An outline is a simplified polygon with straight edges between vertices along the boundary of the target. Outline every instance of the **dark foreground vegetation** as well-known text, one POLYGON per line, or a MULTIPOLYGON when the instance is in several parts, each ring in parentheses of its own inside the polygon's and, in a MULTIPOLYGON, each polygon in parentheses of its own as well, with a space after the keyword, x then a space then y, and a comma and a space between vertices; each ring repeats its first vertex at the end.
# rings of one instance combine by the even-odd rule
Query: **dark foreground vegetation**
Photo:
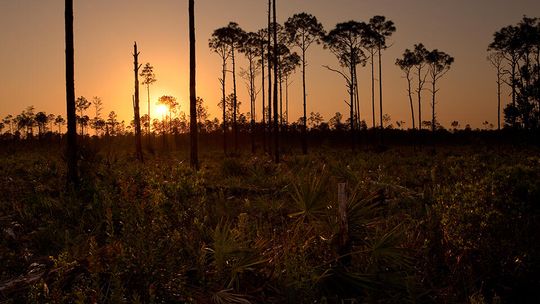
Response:
MULTIPOLYGON (((384 151, 360 144, 354 153, 346 143, 340 148, 330 142, 317 146, 312 142, 312 153, 307 156, 299 155, 300 150, 284 154, 283 161, 276 166, 264 153, 224 157, 218 140, 211 146, 212 138, 201 138, 201 170, 190 170, 186 138, 169 139, 166 151, 157 138, 153 150, 145 150, 145 164, 138 163, 133 154, 133 137, 87 138, 81 142, 79 191, 66 190, 66 171, 62 143, 52 140, 4 141, 0 146, 0 303, 537 303, 540 296, 540 149, 532 144, 489 144, 503 135, 472 132, 466 137, 470 144, 456 135, 454 145, 392 145, 384 151), (346 182, 346 217, 339 213, 338 186, 346 182)), ((398 137, 385 134, 386 140, 399 142, 398 137)))

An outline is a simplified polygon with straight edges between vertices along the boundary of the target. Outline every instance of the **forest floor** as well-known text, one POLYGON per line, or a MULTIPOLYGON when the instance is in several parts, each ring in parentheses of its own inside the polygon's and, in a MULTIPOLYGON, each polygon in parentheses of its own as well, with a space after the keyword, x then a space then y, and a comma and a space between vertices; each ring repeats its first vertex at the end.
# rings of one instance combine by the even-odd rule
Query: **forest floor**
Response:
POLYGON ((190 170, 186 151, 147 154, 144 164, 138 163, 131 154, 115 148, 98 148, 89 144, 81 153, 80 170, 81 183, 78 189, 66 187, 63 154, 59 146, 34 144, 2 146, 0 154, 0 303, 362 303, 539 303, 540 289, 540 148, 530 146, 489 146, 393 147, 380 153, 365 149, 356 152, 325 147, 313 149, 309 155, 285 155, 277 166, 265 154, 224 157, 222 152, 202 152, 200 172, 190 170), (338 184, 346 183, 345 206, 338 203, 338 184))

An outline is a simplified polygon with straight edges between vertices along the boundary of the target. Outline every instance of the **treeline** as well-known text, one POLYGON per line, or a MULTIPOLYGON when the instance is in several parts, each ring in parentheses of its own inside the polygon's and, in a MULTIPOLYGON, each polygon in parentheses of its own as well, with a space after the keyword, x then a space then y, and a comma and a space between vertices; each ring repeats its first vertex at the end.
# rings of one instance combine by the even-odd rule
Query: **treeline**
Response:
MULTIPOLYGON (((0 134, 4 139, 8 138, 29 139, 36 137, 40 138, 47 134, 63 135, 65 131, 66 120, 62 115, 50 114, 43 111, 36 112, 34 106, 29 106, 18 115, 10 114, 4 117, 0 123, 0 134)), ((101 99, 95 96, 93 101, 99 101, 95 107, 97 109, 96 115, 91 118, 85 110, 78 107, 82 115, 77 115, 77 128, 79 136, 94 136, 98 137, 132 135, 134 131, 134 124, 133 120, 128 123, 124 120, 119 120, 115 111, 110 111, 104 119, 101 115, 101 99)), ((144 135, 156 135, 185 134, 189 133, 189 116, 179 109, 178 104, 172 103, 165 114, 159 119, 155 117, 149 125, 148 115, 144 114, 141 119, 144 135)), ((331 131, 346 132, 350 130, 350 119, 346 119, 339 111, 327 121, 319 112, 310 112, 306 120, 306 132, 331 131)), ((204 134, 221 133, 223 129, 223 124, 218 118, 210 118, 203 99, 199 97, 197 100, 198 104, 197 115, 199 132, 204 134)), ((252 125, 250 113, 239 113, 237 120, 239 133, 249 134, 253 128, 258 133, 262 134, 266 126, 259 122, 252 125)), ((473 130, 469 124, 461 125, 459 121, 453 121, 448 129, 437 124, 437 130, 455 132, 462 130, 468 131, 492 130, 495 128, 494 123, 484 122, 481 129, 477 128, 473 130)), ((393 121, 389 115, 383 115, 384 130, 407 130, 405 121, 393 121)), ((284 125, 282 131, 290 133, 303 133, 304 120, 301 116, 297 120, 284 125)), ((232 107, 232 95, 228 95, 227 99, 226 122, 232 121, 233 112, 232 107)), ((89 109, 91 105, 95 105, 83 97, 79 97, 79 105, 86 105, 89 109)), ((365 121, 361 121, 357 131, 366 131, 374 128, 368 127, 365 121)), ((426 128, 431 128, 431 121, 426 120, 421 124, 426 128)), ((227 123, 227 132, 232 132, 232 126, 227 123)), ((167 98, 172 96, 163 96, 167 98)))

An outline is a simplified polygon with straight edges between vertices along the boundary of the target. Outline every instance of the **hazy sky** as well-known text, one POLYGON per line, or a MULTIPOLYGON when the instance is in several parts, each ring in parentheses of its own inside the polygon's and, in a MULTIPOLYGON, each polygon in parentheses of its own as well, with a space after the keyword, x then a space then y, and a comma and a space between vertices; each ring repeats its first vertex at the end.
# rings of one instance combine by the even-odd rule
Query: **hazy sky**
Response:
MULTIPOLYGON (((440 122, 447 127, 453 120, 479 128, 484 120, 496 124, 496 95, 495 74, 486 60, 486 49, 494 32, 504 26, 517 23, 523 16, 540 17, 540 1, 536 0, 332 0, 278 0, 278 22, 282 23, 296 12, 313 13, 329 31, 338 23, 350 20, 367 21, 374 15, 384 15, 396 23, 397 31, 390 39, 391 48, 383 53, 384 113, 390 115, 393 121, 402 120, 410 127, 410 114, 405 81, 399 68, 394 65, 395 59, 416 43, 422 42, 430 49, 436 48, 452 55, 456 60, 451 70, 440 83, 437 111, 440 122)), ((182 111, 188 112, 188 37, 187 0, 75 0, 75 74, 76 96, 100 96, 105 104, 105 113, 114 110, 127 122, 132 119, 133 70, 132 55, 133 42, 138 41, 142 63, 150 62, 154 66, 158 80, 151 88, 152 107, 159 96, 172 95, 179 99, 182 111)), ((29 105, 34 105, 37 111, 65 115, 64 36, 64 0, 0 0, 0 65, 3 71, 0 77, 0 117, 10 114, 18 114, 29 105)), ((207 103, 212 116, 216 116, 221 93, 218 79, 220 71, 220 58, 208 49, 208 40, 213 30, 234 21, 247 31, 255 31, 265 26, 267 0, 196 0, 196 13, 198 81, 197 92, 207 103)), ((326 70, 321 65, 339 66, 331 53, 320 46, 313 46, 308 53, 308 111, 320 112, 327 121, 336 112, 347 113, 347 93, 342 77, 326 70)), ((369 68, 365 67, 360 72, 361 116, 371 126, 371 106, 369 68)), ((293 83, 290 89, 290 116, 293 121, 301 114, 301 72, 293 76, 293 83)), ((240 80, 238 87, 243 112, 247 112, 249 103, 245 84, 240 80)), ((425 92, 423 113, 430 113, 429 93, 425 92)), ((146 113, 146 94, 141 94, 143 114, 146 113)), ((260 110, 260 98, 257 102, 257 114, 260 110)), ((238 64, 245 67, 243 59, 238 64)), ((505 95, 505 103, 510 99, 505 95)))

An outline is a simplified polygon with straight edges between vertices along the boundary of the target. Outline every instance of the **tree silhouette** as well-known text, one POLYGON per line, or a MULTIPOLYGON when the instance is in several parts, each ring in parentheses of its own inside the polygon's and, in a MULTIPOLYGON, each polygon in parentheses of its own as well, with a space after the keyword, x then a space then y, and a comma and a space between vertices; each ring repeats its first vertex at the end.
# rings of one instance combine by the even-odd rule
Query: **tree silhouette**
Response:
MULTIPOLYGON (((235 111, 234 106, 234 94, 232 93, 226 97, 225 101, 225 121, 229 122, 233 120, 233 116, 235 111)), ((240 100, 237 100, 236 105, 236 107, 240 107, 242 103, 240 100)), ((219 102, 217 106, 223 110, 223 103, 219 102)))
POLYGON ((412 70, 416 63, 416 58, 414 53, 410 49, 406 49, 404 53, 402 58, 398 58, 396 61, 396 65, 398 65, 404 73, 407 80, 408 86, 407 90, 410 104, 412 123, 412 127, 414 131, 415 128, 415 119, 413 103, 411 83, 413 79, 411 74, 412 70))
POLYGON ((136 156, 139 161, 143 162, 142 144, 141 135, 140 109, 139 82, 138 78, 139 74, 139 71, 141 67, 138 62, 138 57, 140 53, 138 51, 136 41, 134 44, 134 51, 133 55, 134 59, 134 95, 133 99, 134 117, 135 130, 136 152, 136 156))
MULTIPOLYGON (((157 81, 156 77, 154 73, 154 68, 150 63, 146 63, 144 67, 142 69, 140 73, 140 75, 143 79, 142 84, 147 86, 147 91, 148 113, 148 118, 149 122, 151 120, 150 91, 150 85, 157 81)), ((147 133, 150 134, 150 124, 148 124, 147 129, 147 133)))
POLYGON ((238 108, 236 104, 237 100, 237 93, 236 70, 236 59, 235 54, 237 49, 241 48, 243 43, 243 39, 245 39, 245 32, 239 27, 237 23, 230 22, 227 28, 228 29, 226 37, 225 37, 228 42, 230 46, 231 54, 232 68, 233 84, 234 104, 233 123, 234 143, 236 153, 238 150, 238 134, 237 111, 238 108))
POLYGON ((118 121, 118 117, 115 111, 111 111, 108 116, 106 127, 106 134, 109 135, 117 135, 118 127, 119 123, 118 121))
POLYGON ((79 112, 78 119, 81 130, 81 135, 84 136, 84 112, 91 106, 91 102, 87 100, 84 96, 81 96, 77 98, 75 102, 75 106, 78 112, 79 112))
POLYGON ((285 124, 288 125, 289 119, 289 84, 290 86, 289 78, 291 75, 301 63, 301 57, 297 53, 289 54, 282 58, 280 66, 281 66, 281 75, 285 84, 285 101, 286 105, 285 116, 285 124))
POLYGON ((32 138, 33 134, 33 126, 34 128, 36 122, 35 117, 34 108, 33 106, 29 106, 20 114, 15 118, 18 132, 22 129, 24 129, 26 134, 26 138, 32 138))
POLYGON ((306 67, 307 63, 306 56, 306 52, 313 43, 320 43, 325 34, 322 24, 317 19, 315 16, 305 13, 299 13, 301 14, 296 14, 289 18, 285 23, 285 28, 289 36, 289 41, 299 48, 301 49, 302 67, 302 76, 303 98, 303 115, 302 138, 302 150, 304 154, 307 154, 307 108, 306 79, 306 67))
POLYGON ((219 28, 213 32, 212 36, 209 41, 209 47, 222 58, 222 78, 219 79, 221 84, 222 95, 223 123, 223 145, 224 153, 228 152, 227 151, 227 131, 228 129, 225 108, 226 109, 225 103, 226 101, 226 85, 227 63, 228 59, 230 55, 229 45, 225 39, 227 30, 227 28, 219 28))
POLYGON ((38 129, 38 136, 41 140, 42 135, 45 133, 46 126, 49 118, 45 112, 39 111, 41 112, 36 113, 34 119, 37 125, 38 129))
POLYGON ((13 134, 13 116, 10 114, 9 114, 5 116, 2 121, 5 125, 9 127, 9 133, 12 134, 13 134))
POLYGON ((100 131, 102 118, 101 117, 101 112, 103 108, 103 104, 101 98, 94 96, 92 100, 92 103, 94 107, 95 113, 95 115, 91 123, 92 128, 94 128, 96 137, 98 134, 99 136, 98 131, 99 129, 100 131))
POLYGON ((378 58, 379 73, 380 107, 380 113, 381 129, 383 129, 383 100, 382 61, 381 50, 388 48, 386 41, 387 37, 391 36, 396 30, 393 22, 385 19, 387 18, 383 16, 375 16, 369 20, 369 25, 371 30, 370 32, 374 34, 373 38, 376 46, 377 46, 378 58))
POLYGON ((245 55, 249 65, 248 70, 247 76, 248 80, 248 91, 250 98, 250 125, 251 141, 252 153, 256 152, 255 151, 255 126, 256 100, 257 92, 255 84, 255 79, 258 68, 257 63, 257 58, 260 54, 261 40, 259 34, 254 32, 250 32, 245 35, 243 42, 239 51, 245 55))
POLYGON ((167 107, 169 111, 169 132, 172 133, 172 114, 175 110, 178 105, 177 100, 175 97, 167 95, 163 95, 165 96, 161 96, 158 100, 158 103, 167 107))
POLYGON ((502 80, 511 87, 512 93, 512 103, 506 106, 504 110, 506 123, 510 126, 528 129, 536 129, 540 127, 540 22, 539 18, 531 18, 524 16, 522 20, 515 26, 508 26, 495 33, 493 41, 489 46, 488 51, 499 53, 504 59, 504 76, 508 75, 509 79, 502 80))
MULTIPOLYGON (((230 22, 227 27, 216 30, 220 34, 219 36, 221 40, 224 44, 228 45, 228 49, 230 53, 232 64, 233 88, 233 93, 235 97, 235 104, 237 97, 236 72, 236 60, 235 56, 237 49, 241 48, 243 41, 245 37, 245 32, 240 28, 238 24, 234 22, 230 22)), ((233 115, 233 127, 234 139, 235 151, 239 150, 238 149, 238 132, 237 117, 236 112, 233 115)), ((236 105, 235 108, 236 111, 236 105)))
MULTIPOLYGON (((265 67, 266 63, 265 58, 267 55, 267 43, 269 34, 268 29, 262 29, 257 32, 259 36, 259 40, 260 44, 259 49, 259 53, 261 69, 261 90, 262 96, 261 109, 262 113, 261 118, 263 138, 263 148, 265 152, 267 151, 266 144, 267 139, 266 136, 267 131, 266 116, 266 101, 265 78, 266 76, 265 71, 265 67)), ((270 71, 270 68, 267 69, 270 71)))
POLYGON ((422 105, 421 101, 423 88, 425 84, 428 73, 429 72, 424 69, 427 65, 426 58, 429 52, 422 43, 414 45, 414 58, 417 83, 418 81, 416 90, 418 103, 418 127, 420 131, 422 128, 422 105))
POLYGON ((496 80, 497 86, 497 127, 499 131, 501 128, 501 91, 502 77, 504 73, 504 57, 501 51, 493 51, 489 53, 487 58, 490 63, 496 70, 497 82, 496 80))
POLYGON ((74 48, 73 25, 73 0, 65 0, 65 41, 66 63, 66 100, 68 125, 67 152, 67 164, 68 168, 67 177, 68 183, 76 185, 78 181, 77 158, 77 145, 76 122, 75 99, 74 74, 74 48))
MULTIPOLYGON (((278 123, 278 95, 277 97, 278 91, 278 51, 273 51, 273 59, 274 77, 273 96, 274 118, 273 126, 274 136, 274 159, 275 163, 280 163, 280 150, 279 145, 280 135, 278 123)), ((278 32, 277 25, 276 0, 271 1, 273 5, 272 9, 273 15, 273 22, 274 26, 272 30, 273 30, 273 44, 274 50, 277 50, 278 48, 278 32)))
MULTIPOLYGON (((365 55, 361 48, 363 44, 362 38, 365 31, 365 24, 354 21, 348 21, 350 22, 340 23, 324 37, 325 47, 329 49, 337 58, 341 66, 348 69, 348 75, 344 72, 326 66, 327 69, 338 73, 343 76, 347 84, 350 100, 348 104, 350 108, 350 129, 353 135, 356 129, 358 113, 354 112, 359 110, 355 105, 355 98, 357 90, 356 81, 356 68, 358 64, 365 64, 365 55)), ((353 141, 353 148, 354 146, 354 139, 353 141)))
POLYGON ((369 59, 371 70, 371 94, 372 116, 372 127, 374 128, 376 127, 375 94, 375 62, 374 64, 375 55, 377 52, 377 35, 368 24, 364 24, 365 28, 362 37, 362 43, 364 48, 369 54, 369 59))
POLYGON ((195 25, 194 0, 189 0, 189 30, 190 52, 190 149, 190 161, 191 167, 197 170, 199 169, 198 150, 198 135, 197 112, 196 78, 196 64, 195 25))
POLYGON ((447 54, 436 49, 428 53, 426 60, 429 67, 430 83, 431 83, 432 103, 431 102, 432 110, 432 115, 431 128, 434 133, 436 129, 436 114, 435 110, 436 100, 436 94, 439 90, 437 87, 437 81, 441 79, 449 70, 451 66, 454 61, 454 58, 447 54))
POLYGON ((520 35, 520 31, 518 26, 508 26, 495 33, 493 41, 489 46, 489 50, 499 50, 508 62, 510 66, 510 84, 512 95, 512 103, 515 107, 517 92, 517 80, 519 71, 520 49, 521 42, 520 35))
POLYGON ((61 129, 64 124, 65 124, 65 120, 61 115, 57 115, 55 119, 54 120, 54 124, 58 126, 58 134, 60 134, 62 133, 62 129, 61 129))

